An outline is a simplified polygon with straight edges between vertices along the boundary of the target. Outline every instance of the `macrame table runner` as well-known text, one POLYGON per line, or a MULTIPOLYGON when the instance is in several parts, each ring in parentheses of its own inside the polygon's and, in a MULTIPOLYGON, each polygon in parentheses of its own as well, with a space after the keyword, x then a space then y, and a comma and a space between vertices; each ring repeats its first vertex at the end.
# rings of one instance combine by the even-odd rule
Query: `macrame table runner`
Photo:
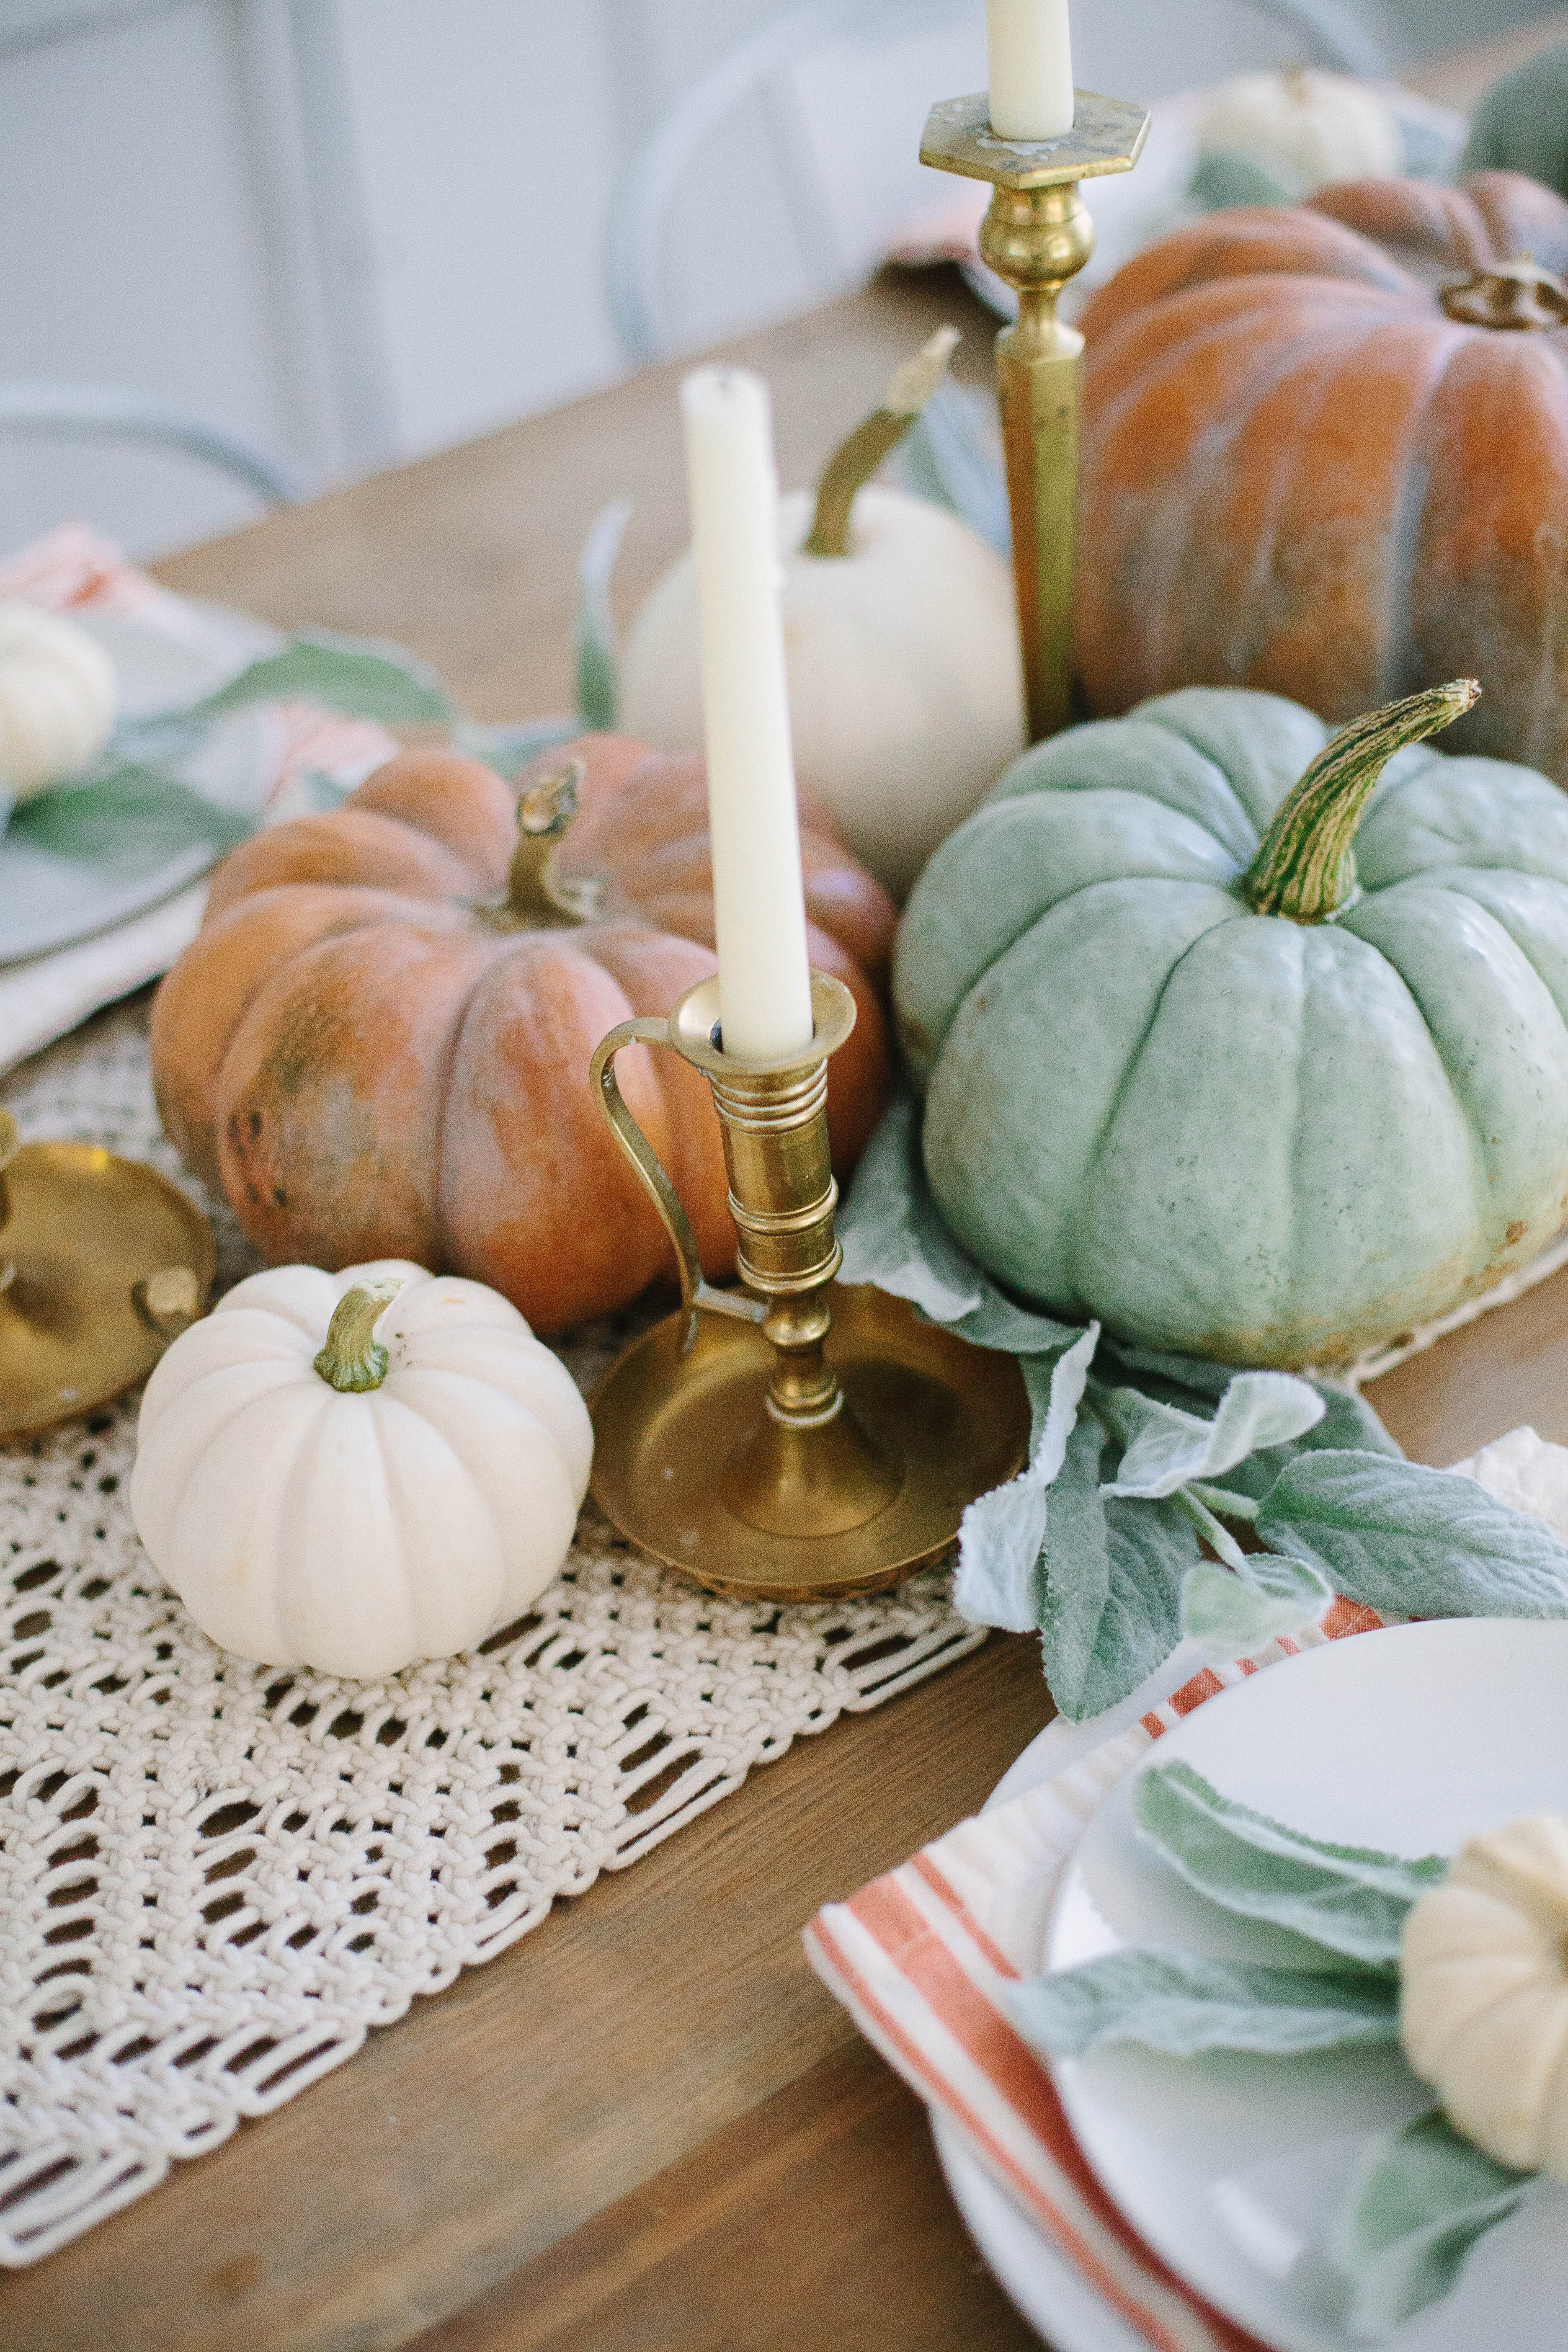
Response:
MULTIPOLYGON (((526 1616, 472 1652, 369 1685, 241 1663, 205 1641, 141 1551, 125 1503, 138 1404, 132 1398, 0 1457, 0 2264, 37 2261, 153 2187, 170 2168, 298 2094, 426 1994, 503 1949, 604 1870, 625 1868, 805 1735, 890 1697, 984 1640, 952 1612, 945 1570, 924 1571, 892 1594, 837 1604, 766 1607, 710 1598, 643 1561, 589 1508, 563 1573, 526 1616)), ((153 1111, 142 1012, 112 1011, 19 1068, 0 1090, 27 1136, 93 1140, 183 1176, 153 1111)), ((625 1335, 605 1324, 563 1351, 587 1387, 625 1335)), ((253 1265, 227 1213, 216 1213, 222 1283, 253 1265)))

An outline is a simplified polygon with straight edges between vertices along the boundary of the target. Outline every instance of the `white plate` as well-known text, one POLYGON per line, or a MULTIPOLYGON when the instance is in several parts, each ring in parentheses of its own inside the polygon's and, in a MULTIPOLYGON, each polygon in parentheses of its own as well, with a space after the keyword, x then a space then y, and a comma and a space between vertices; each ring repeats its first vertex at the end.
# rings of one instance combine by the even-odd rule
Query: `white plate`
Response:
MULTIPOLYGON (((1410 1853, 1451 1851, 1468 1836, 1523 1811, 1568 1808, 1568 1741, 1562 1730, 1561 1695, 1568 1671, 1568 1625, 1465 1621, 1403 1627, 1309 1652, 1207 1703, 1161 1740, 1142 1769, 1183 1757, 1221 1789, 1310 1832, 1410 1853)), ((1283 2063, 1224 2055, 1183 2063, 1122 2046, 1053 2070, 1083 2152, 1136 2228, 1202 2294, 1279 2352, 1351 2352, 1332 2278, 1313 2250, 1362 2142, 1431 2103, 1392 2053, 1331 2054, 1283 2063)), ((1289 1938, 1236 1921, 1196 1896, 1132 1834, 1130 1775, 1093 1822, 1058 1891, 1048 1950, 1056 1966, 1152 1937, 1238 1957, 1298 1949, 1289 1938)), ((1568 2294, 1568 2199, 1538 2186, 1521 2213, 1478 2245, 1454 2294, 1400 2334, 1401 2352, 1561 2352, 1568 2294)), ((1065 2266, 944 2128, 937 2144, 961 2210, 1016 2302, 1063 2352, 1131 2352, 1138 2341, 1074 2280, 1064 2296, 1065 2266)), ((1033 1775, 1027 1750, 995 1793, 1015 1796, 1053 1769, 1049 1757, 1033 1775)))
MULTIPOLYGON (((91 860, 63 856, 10 832, 0 835, 0 965, 50 952, 115 926, 171 897, 214 864, 219 852, 203 844, 91 860)), ((280 634, 249 615, 217 605, 183 602, 122 616, 75 611, 68 616, 97 639, 115 662, 122 717, 142 718, 184 707, 221 686, 253 659, 282 644, 280 634)), ((185 780, 223 807, 247 813, 257 809, 268 782, 264 723, 253 708, 225 719, 184 772, 185 780)))

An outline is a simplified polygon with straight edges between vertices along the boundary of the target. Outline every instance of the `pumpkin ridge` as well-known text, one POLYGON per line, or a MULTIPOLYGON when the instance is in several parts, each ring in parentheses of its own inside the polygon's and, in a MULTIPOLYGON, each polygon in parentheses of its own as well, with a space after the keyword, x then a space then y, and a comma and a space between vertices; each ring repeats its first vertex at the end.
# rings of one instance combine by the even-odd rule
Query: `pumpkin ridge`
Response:
MULTIPOLYGON (((1187 572, 1187 551, 1195 522, 1211 500, 1215 482, 1232 459, 1237 440, 1247 430, 1258 405, 1279 390, 1304 358, 1321 359, 1323 345, 1304 336, 1300 345, 1292 343, 1283 356, 1267 350, 1257 374, 1249 374, 1245 389, 1237 386, 1229 401, 1191 446, 1187 464, 1176 473, 1154 517, 1151 535, 1164 547, 1159 586, 1151 587, 1145 575, 1142 592, 1151 619, 1147 632, 1152 680, 1163 685, 1185 666, 1173 664, 1171 643, 1190 611, 1190 597, 1184 593, 1187 572)), ((1231 663, 1227 676, 1244 676, 1231 663)))
POLYGON ((1462 348, 1458 334, 1445 338, 1436 349, 1437 365, 1430 372, 1400 467, 1394 503, 1384 541, 1388 552, 1384 576, 1383 656, 1378 667, 1375 690, 1379 700, 1392 699, 1405 689, 1418 667, 1414 651, 1414 582, 1423 546, 1425 519, 1431 468, 1420 454, 1430 441, 1447 376, 1462 348))
MULTIPOLYGON (((1230 919, 1246 919, 1252 911, 1240 902, 1233 918, 1219 916, 1176 956, 1165 971, 1142 1032, 1134 1046, 1125 1055, 1112 1098, 1084 1164, 1084 1177, 1078 1188, 1079 1202, 1072 1220, 1070 1261, 1075 1295, 1088 1297, 1080 1278, 1079 1258, 1083 1242, 1080 1227, 1084 1208, 1092 1202, 1095 1179, 1142 1058, 1157 1025, 1160 1013, 1176 974, 1208 937, 1230 919)), ((986 975, 983 973, 976 985, 982 985, 986 975)), ((1196 886, 1219 889, 1220 886, 1196 886)))

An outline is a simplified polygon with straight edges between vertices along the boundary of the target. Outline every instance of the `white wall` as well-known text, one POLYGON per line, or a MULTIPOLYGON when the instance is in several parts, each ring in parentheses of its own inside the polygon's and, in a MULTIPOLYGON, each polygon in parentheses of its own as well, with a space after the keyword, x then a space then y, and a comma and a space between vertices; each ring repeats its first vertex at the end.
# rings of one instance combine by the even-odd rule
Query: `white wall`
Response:
MULTIPOLYGON (((437 446, 577 394, 623 364, 605 297, 602 257, 612 194, 621 168, 672 100, 742 37, 776 17, 789 0, 0 0, 0 377, 73 377, 153 393, 290 457, 320 481, 437 446)), ((672 213, 658 274, 661 320, 675 344, 698 345, 760 318, 795 310, 862 266, 871 213, 930 196, 913 152, 929 99, 983 82, 982 0, 954 27, 929 30, 931 0, 908 0, 910 37, 897 55, 844 40, 784 92, 815 119, 826 163, 825 217, 804 241, 791 227, 773 121, 754 100, 707 141, 672 213)), ((0 438, 0 549, 79 512, 147 553, 226 527, 254 509, 246 494, 178 459, 0 438)), ((1146 98, 1289 49, 1242 0, 1079 0, 1074 16, 1079 80, 1146 98)), ((1353 0, 1358 13, 1411 52, 1538 13, 1542 0, 1353 0)))

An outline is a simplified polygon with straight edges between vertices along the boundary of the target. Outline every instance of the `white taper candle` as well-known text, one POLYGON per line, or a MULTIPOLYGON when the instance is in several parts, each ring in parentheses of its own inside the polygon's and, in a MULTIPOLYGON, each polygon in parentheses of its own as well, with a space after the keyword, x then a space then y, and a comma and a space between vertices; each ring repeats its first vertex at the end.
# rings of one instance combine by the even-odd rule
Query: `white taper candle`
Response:
POLYGON ((987 20, 991 127, 999 138, 1028 143, 1059 136, 1072 128, 1075 111, 1068 0, 987 0, 987 20))
POLYGON ((725 1053, 751 1062, 778 1059, 809 1046, 814 1028, 781 607, 776 478, 769 393, 763 380, 745 371, 708 366, 685 377, 681 387, 694 562, 697 581, 722 1045, 725 1053))

